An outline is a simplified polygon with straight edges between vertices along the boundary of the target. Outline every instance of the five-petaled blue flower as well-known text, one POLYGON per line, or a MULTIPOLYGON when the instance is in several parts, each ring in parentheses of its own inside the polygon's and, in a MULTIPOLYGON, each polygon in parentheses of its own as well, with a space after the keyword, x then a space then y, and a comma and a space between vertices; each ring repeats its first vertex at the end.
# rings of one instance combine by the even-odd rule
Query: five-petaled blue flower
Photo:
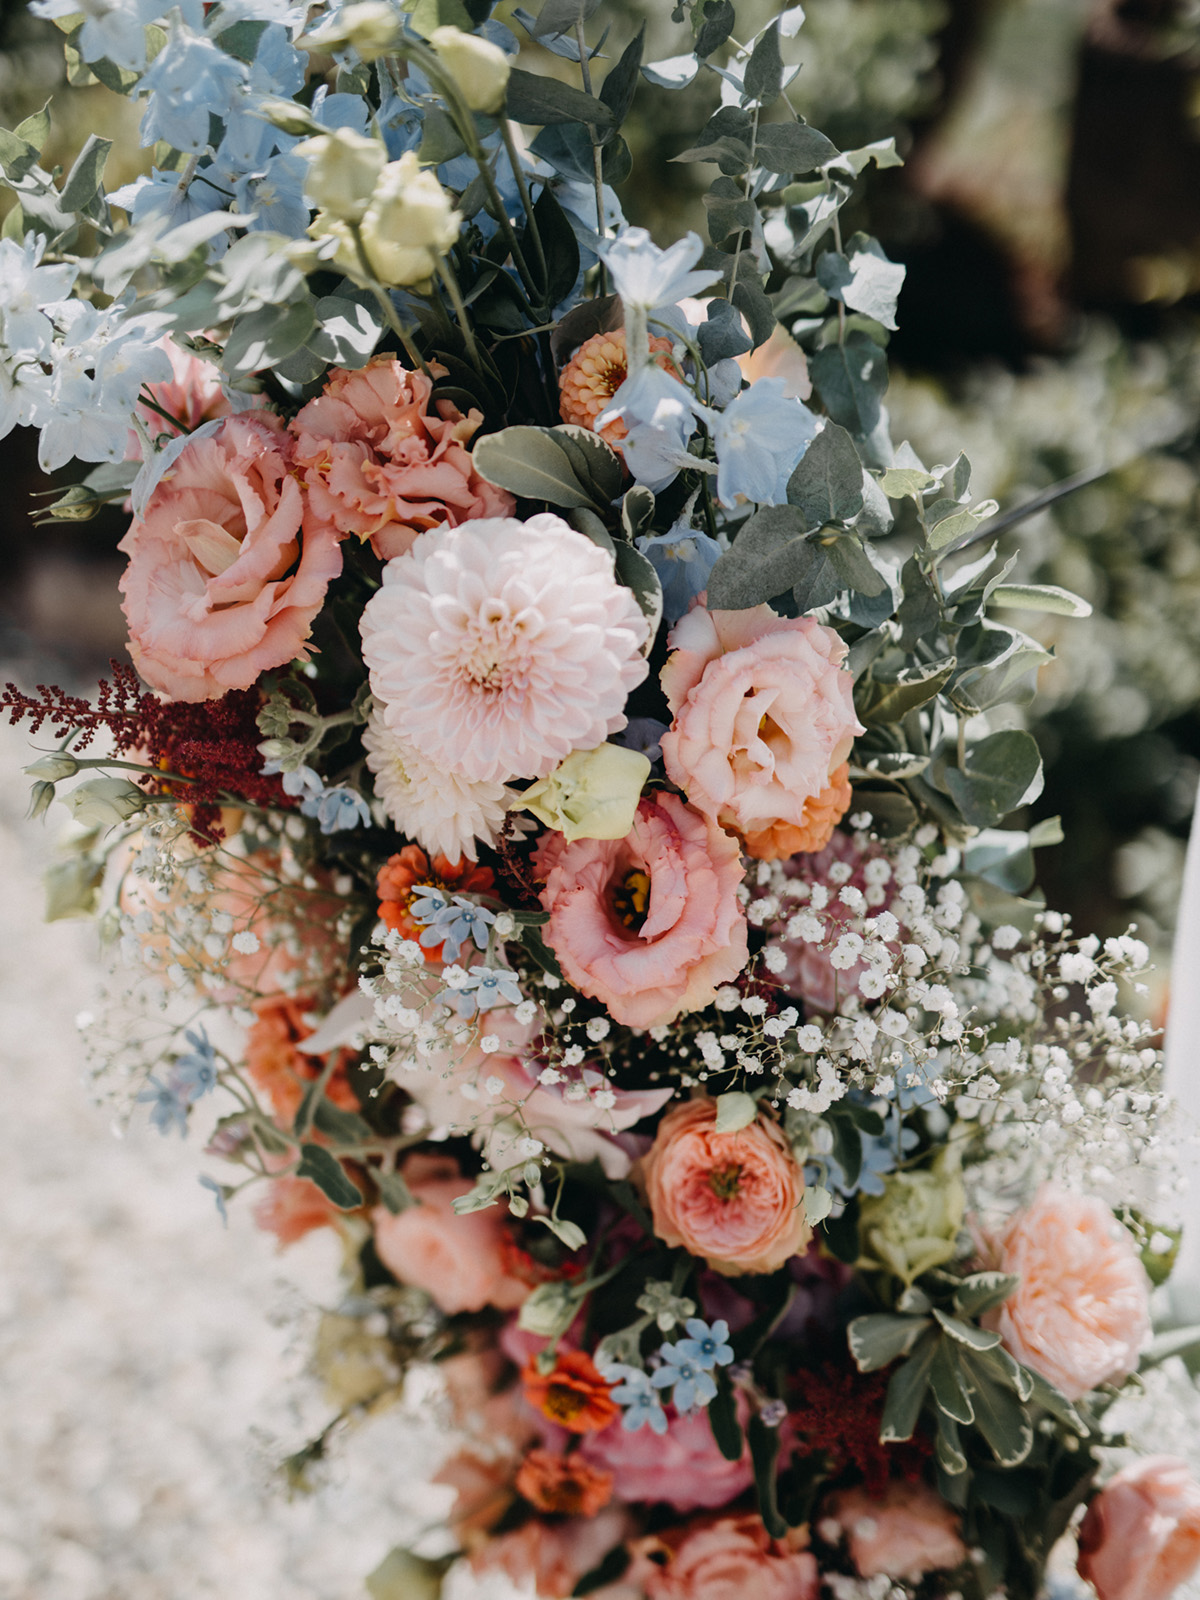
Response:
POLYGON ((187 1030, 185 1037, 192 1048, 176 1058, 171 1080, 172 1086, 185 1103, 189 1105, 214 1089, 219 1079, 214 1047, 201 1026, 198 1030, 187 1030))
POLYGON ((225 1198, 225 1191, 222 1185, 207 1174, 199 1176, 198 1181, 200 1185, 211 1191, 214 1195, 218 1212, 224 1225, 228 1227, 228 1215, 225 1198))
POLYGON ((655 1371, 650 1381, 655 1389, 673 1388, 672 1400, 677 1411, 682 1414, 708 1404, 717 1395, 717 1386, 714 1380, 699 1362, 681 1349, 683 1342, 675 1344, 664 1344, 659 1351, 664 1364, 655 1371))
POLYGON ((175 1126, 182 1137, 187 1133, 187 1103, 173 1084, 165 1083, 151 1075, 145 1088, 137 1096, 137 1102, 150 1104, 150 1122, 165 1136, 175 1126))
POLYGON ((323 790, 319 797, 303 801, 300 808, 302 814, 316 818, 319 822, 322 834, 328 835, 363 824, 367 826, 371 821, 370 809, 362 796, 347 786, 338 786, 323 790))
POLYGON ((457 961, 465 944, 471 938, 479 950, 486 951, 489 940, 488 928, 495 920, 494 914, 466 897, 458 896, 451 902, 441 890, 429 885, 421 885, 414 888, 413 918, 425 925, 419 943, 428 948, 444 943, 443 959, 448 962, 457 961), (418 902, 415 896, 423 896, 418 902))
POLYGON ((664 615, 669 623, 674 623, 685 613, 695 596, 707 587, 709 576, 722 552, 716 540, 682 521, 663 534, 639 538, 636 546, 648 558, 658 575, 663 593, 664 615))
POLYGON ((436 997, 440 1002, 452 1004, 463 1018, 498 1006, 517 1006, 522 998, 517 978, 509 969, 478 967, 471 970, 457 988, 447 988, 436 997))
POLYGON ((710 1370, 715 1366, 726 1366, 734 1360, 734 1350, 728 1342, 729 1329, 726 1321, 720 1318, 710 1326, 703 1319, 691 1318, 686 1321, 685 1326, 688 1337, 677 1341, 673 1350, 693 1361, 704 1370, 710 1370))
POLYGON ((654 1433, 661 1435, 667 1431, 668 1421, 660 1400, 645 1371, 620 1363, 604 1367, 602 1374, 606 1381, 612 1383, 621 1380, 610 1392, 611 1399, 625 1409, 621 1424, 625 1431, 637 1431, 647 1424, 654 1433))

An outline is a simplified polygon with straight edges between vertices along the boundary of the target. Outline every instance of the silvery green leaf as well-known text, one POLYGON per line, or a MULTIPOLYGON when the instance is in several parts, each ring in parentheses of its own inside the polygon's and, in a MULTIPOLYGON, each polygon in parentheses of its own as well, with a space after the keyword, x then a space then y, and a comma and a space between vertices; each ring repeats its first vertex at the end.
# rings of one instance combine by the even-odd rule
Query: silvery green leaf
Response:
POLYGON ((717 1096, 715 1131, 720 1134, 733 1133, 747 1127, 755 1121, 757 1114, 757 1103, 752 1095, 739 1091, 731 1091, 717 1096))
POLYGON ((905 266, 890 261, 876 240, 859 233, 848 242, 845 255, 829 250, 817 262, 817 278, 828 293, 848 308, 870 317, 892 331, 896 328, 895 314, 897 299, 905 277, 905 266))
POLYGON ((584 1247, 587 1241, 587 1236, 577 1224, 568 1220, 550 1216, 540 1216, 533 1219, 547 1227, 568 1250, 576 1251, 584 1247))
POLYGON ((747 609, 775 598, 803 579, 817 557, 818 548, 807 540, 808 516, 798 506, 766 507, 755 513, 740 529, 730 550, 720 556, 709 577, 708 602, 714 609, 747 609))
POLYGON ((1011 729, 997 732, 967 748, 964 768, 948 767, 945 773, 946 788, 967 822, 976 827, 997 827, 1011 811, 1035 798, 1041 787, 1042 767, 1040 752, 1033 737, 1023 730, 1011 729))
POLYGON ((792 474, 788 484, 788 502, 804 511, 809 529, 829 524, 848 524, 862 508, 862 464, 849 434, 834 422, 827 422, 811 443, 792 474))
POLYGON ((836 148, 825 135, 803 123, 793 121, 771 124, 759 130, 755 146, 755 162, 774 173, 786 175, 810 172, 837 158, 836 148))
POLYGON ((880 169, 903 166, 903 159, 897 154, 894 137, 871 142, 854 150, 843 151, 829 162, 827 170, 847 169, 855 178, 872 162, 880 169))
POLYGON ((65 211, 76 212, 83 211, 95 197, 100 187, 104 169, 113 142, 91 134, 71 168, 62 188, 59 203, 65 211))
POLYGON ((621 459, 606 441, 592 429, 562 423, 552 430, 554 440, 564 452, 579 482, 592 491, 595 503, 601 506, 609 505, 620 494, 625 475, 621 459))
POLYGON ((375 1169, 372 1174, 384 1205, 391 1214, 396 1215, 418 1203, 401 1175, 397 1172, 385 1172, 375 1169))
POLYGON ((592 495, 582 486, 563 447, 551 429, 519 425, 485 436, 474 445, 472 455, 476 470, 490 482, 522 498, 545 501, 560 507, 587 507, 594 503, 592 495))
POLYGON ((928 1317, 877 1313, 871 1313, 852 1319, 847 1330, 849 1348, 859 1370, 865 1372, 881 1369, 911 1351, 916 1342, 930 1327, 928 1317))
POLYGON ((683 88, 693 81, 699 71, 700 61, 693 52, 644 64, 641 69, 642 75, 655 86, 671 90, 683 88))
POLYGON ((1070 591, 1054 585, 1000 584, 993 590, 990 599, 992 606, 1048 612, 1082 618, 1092 615, 1092 606, 1086 600, 1070 591))
POLYGON ((582 122, 600 128, 611 127, 614 122, 613 114, 605 104, 597 98, 552 78, 544 77, 514 68, 509 75, 506 105, 507 114, 515 121, 537 126, 582 122))
POLYGON ((586 22, 599 8, 600 0, 546 0, 539 11, 532 33, 539 37, 567 32, 575 28, 577 24, 586 22))
POLYGON ((900 721, 909 712, 935 698, 953 674, 957 664, 954 656, 934 663, 898 669, 886 674, 872 675, 860 681, 859 691, 856 695, 856 708, 861 719, 869 724, 881 725, 900 721))
POLYGON ((954 1341, 974 1351, 993 1350, 1000 1342, 1000 1335, 974 1326, 935 1308, 933 1315, 945 1333, 954 1341))
POLYGON ((201 425, 190 433, 176 435, 161 449, 148 456, 143 462, 134 480, 130 495, 134 517, 140 521, 144 516, 149 499, 165 474, 192 441, 210 437, 220 429, 223 422, 219 419, 201 425))
POLYGON ((777 19, 760 33, 746 65, 742 85, 742 102, 751 101, 765 107, 771 105, 778 97, 783 88, 784 67, 780 51, 779 23, 777 19))
POLYGON ((844 343, 827 345, 813 352, 809 359, 810 376, 833 421, 857 434, 870 435, 880 423, 882 412, 882 397, 888 382, 887 358, 883 349, 863 331, 856 329, 847 333, 844 343))
POLYGON ((338 296, 326 296, 316 302, 315 313, 324 333, 334 345, 333 365, 350 368, 362 367, 370 358, 383 334, 383 326, 377 319, 377 314, 363 304, 338 296))

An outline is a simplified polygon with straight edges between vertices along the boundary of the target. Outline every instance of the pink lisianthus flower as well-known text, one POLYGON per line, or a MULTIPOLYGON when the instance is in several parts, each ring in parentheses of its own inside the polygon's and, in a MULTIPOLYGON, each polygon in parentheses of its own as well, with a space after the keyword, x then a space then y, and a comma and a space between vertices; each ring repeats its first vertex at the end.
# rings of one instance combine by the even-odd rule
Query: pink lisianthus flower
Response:
POLYGON ((334 370, 323 392, 303 407, 288 426, 294 437, 296 461, 303 471, 311 520, 332 523, 341 535, 354 535, 367 542, 385 560, 405 553, 421 531, 444 525, 452 527, 473 518, 507 516, 514 510, 514 499, 479 476, 467 445, 483 421, 476 409, 465 415, 448 399, 430 403, 432 379, 409 371, 394 358, 383 356, 359 370, 334 370))
POLYGON ((702 1097, 675 1106, 663 1119, 641 1169, 657 1236, 671 1247, 680 1247, 705 1260, 714 1270, 728 1276, 774 1272, 790 1258, 806 1249, 812 1234, 803 1210, 804 1178, 785 1135, 776 1123, 762 1118, 735 1132, 716 1132, 716 1101, 702 1097))
POLYGON ((135 520, 119 547, 130 559, 121 582, 133 661, 145 681, 173 699, 189 701, 218 698, 230 690, 250 687, 266 671, 309 656, 306 642, 330 581, 340 573, 342 558, 336 533, 329 527, 301 534, 302 490, 291 469, 288 437, 277 418, 263 411, 226 418, 213 435, 190 442, 151 495, 142 520, 135 520))
POLYGON ((968 1555, 960 1534, 960 1517, 929 1485, 896 1479, 889 1482, 882 1497, 873 1498, 860 1486, 834 1495, 818 1528, 820 1535, 832 1544, 845 1534, 852 1560, 860 1576, 868 1579, 879 1575, 915 1583, 931 1571, 956 1568, 968 1555))
POLYGON ((785 1541, 772 1541, 758 1515, 745 1513, 707 1519, 640 1539, 633 1546, 633 1562, 626 1577, 641 1585, 648 1600, 817 1600, 820 1580, 816 1559, 810 1551, 795 1546, 804 1535, 797 1530, 785 1541))
POLYGON ((616 1021, 642 1029, 661 1025, 711 1002, 720 986, 740 973, 748 954, 746 920, 735 893, 744 874, 736 841, 676 796, 663 791, 640 801, 633 828, 625 840, 580 840, 568 845, 560 834, 548 834, 539 847, 535 866, 546 882, 540 897, 550 917, 544 934, 568 978, 581 992, 602 1002, 616 1021))
MULTIPOLYGON (((152 439, 164 435, 174 437, 183 432, 190 433, 205 423, 228 415, 233 410, 220 382, 220 376, 215 366, 181 347, 167 336, 158 342, 169 359, 172 373, 170 380, 146 383, 144 389, 161 410, 156 410, 140 401, 134 411, 152 439)), ((130 429, 125 460, 143 460, 143 443, 136 430, 130 429)))
MULTIPOLYGON (((706 1411, 701 1410, 682 1416, 669 1407, 667 1431, 660 1436, 645 1428, 634 1432, 616 1425, 585 1437, 579 1451, 593 1465, 613 1472, 616 1494, 624 1503, 666 1503, 679 1512, 720 1508, 738 1497, 754 1480, 748 1447, 738 1461, 729 1461, 718 1449, 706 1411)), ((749 1404, 738 1390, 740 1421, 747 1422, 749 1404)))
POLYGON ((520 1306, 530 1293, 530 1285, 511 1275, 504 1247, 506 1236, 503 1214, 493 1208, 460 1215, 453 1210, 453 1201, 474 1187, 452 1158, 416 1155, 406 1161, 402 1174, 418 1204, 396 1214, 378 1206, 372 1214, 375 1247, 382 1262, 401 1282, 425 1290, 445 1314, 482 1310, 486 1305, 509 1311, 520 1306))
POLYGON ((1093 1499, 1079 1532, 1078 1573, 1093 1585, 1100 1600, 1165 1600, 1200 1568, 1200 1487, 1182 1460, 1162 1455, 1145 1458, 1119 1471, 1093 1499))
POLYGON ((808 617, 783 618, 766 605, 739 611, 709 611, 698 605, 681 618, 669 635, 670 654, 660 677, 675 722, 660 742, 667 773, 697 809, 745 837, 761 858, 776 858, 800 848, 820 848, 850 800, 839 771, 861 726, 854 713, 851 675, 842 666, 847 648, 834 631, 808 617))
POLYGON ((1056 1386, 1069 1400, 1077 1400, 1103 1383, 1119 1381, 1135 1370, 1150 1329, 1149 1281, 1132 1237, 1099 1198, 1072 1194, 1053 1182, 1042 1185, 1030 1206, 1014 1216, 996 1242, 998 1270, 1020 1277, 1014 1291, 989 1320, 1013 1356, 1056 1386))
POLYGON ((543 778, 574 749, 592 749, 625 726, 624 702, 648 671, 641 651, 649 627, 631 592, 615 579, 611 555, 556 516, 542 513, 526 521, 490 517, 421 534, 409 552, 386 565, 381 588, 366 605, 360 626, 371 686, 388 728, 446 769, 474 782, 502 783, 511 776, 543 778))

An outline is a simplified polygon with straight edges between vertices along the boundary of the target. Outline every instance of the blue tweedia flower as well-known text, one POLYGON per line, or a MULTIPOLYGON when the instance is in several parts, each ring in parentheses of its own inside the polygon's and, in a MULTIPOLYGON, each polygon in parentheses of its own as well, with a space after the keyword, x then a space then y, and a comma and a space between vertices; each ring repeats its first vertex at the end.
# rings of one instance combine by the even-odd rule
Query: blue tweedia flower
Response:
POLYGON ((293 798, 314 799, 323 792, 324 786, 323 781, 314 769, 304 764, 292 771, 282 772, 280 761, 270 760, 263 764, 262 771, 264 775, 278 775, 282 773, 281 784, 285 794, 293 798))
POLYGON ((214 1049, 202 1026, 197 1030, 188 1030, 185 1036, 192 1049, 177 1056, 171 1080, 172 1086, 188 1106, 214 1089, 218 1080, 218 1071, 214 1049))
POLYGON ((521 1003, 522 996, 516 976, 509 970, 478 967, 471 970, 457 987, 449 987, 436 996, 440 1002, 453 1005, 464 1018, 499 1006, 515 1006, 521 1003))
POLYGON ((723 412, 711 414, 709 423, 718 459, 717 495, 723 507, 734 508, 741 499, 771 506, 786 503, 788 479, 818 430, 818 419, 800 400, 788 396, 783 379, 763 378, 737 396, 723 412))
POLYGON ((664 614, 668 622, 673 624, 686 612, 692 600, 707 587, 709 575, 722 552, 717 540, 680 522, 663 534, 639 538, 636 542, 637 548, 648 558, 659 577, 663 594, 664 614))
POLYGON ((729 1328, 726 1321, 720 1318, 710 1326, 703 1319, 691 1318, 684 1324, 689 1337, 677 1341, 673 1349, 706 1371, 716 1366, 729 1365, 734 1359, 734 1351, 728 1341, 729 1328))
POLYGON ((647 1374, 639 1369, 618 1363, 604 1368, 602 1374, 606 1382, 617 1384, 610 1391, 610 1398, 623 1408, 622 1426, 625 1431, 637 1431, 647 1424, 655 1434, 662 1435, 667 1431, 668 1421, 660 1400, 647 1374))
POLYGON ((444 890, 434 885, 420 884, 413 887, 410 910, 413 919, 425 925, 432 925, 438 917, 452 909, 452 901, 444 890))
POLYGON ((224 1226, 228 1227, 228 1214, 225 1199, 225 1193, 223 1187, 218 1182, 208 1175, 200 1175, 197 1182, 214 1194, 216 1206, 224 1226))
POLYGON ((897 1167, 897 1152, 906 1157, 919 1142, 919 1135, 914 1129, 900 1126, 901 1112, 893 1105, 886 1117, 882 1134, 870 1134, 860 1131, 862 1150, 862 1164, 857 1180, 852 1184, 848 1184, 842 1165, 831 1155, 824 1155, 819 1163, 809 1163, 806 1167, 806 1182, 826 1185, 845 1201, 858 1193, 878 1197, 885 1193, 885 1178, 897 1167))
POLYGON ((488 928, 495 920, 494 914, 466 897, 456 896, 452 903, 443 903, 439 909, 431 910, 431 899, 426 899, 420 907, 413 906, 413 916, 426 925, 420 937, 421 944, 427 948, 445 942, 443 959, 448 962, 457 961, 465 944, 471 939, 479 950, 486 951, 489 940, 488 928))
POLYGON ((164 1082, 151 1075, 146 1088, 137 1095, 137 1102, 150 1105, 149 1117, 152 1124, 165 1136, 176 1126, 181 1136, 185 1136, 187 1131, 187 1104, 175 1086, 164 1082))
POLYGON ((302 801, 300 809, 303 814, 318 819, 322 834, 327 835, 353 828, 359 825, 369 826, 371 821, 370 810, 364 798, 346 785, 324 789, 319 798, 302 801))
POLYGON ((699 1362, 682 1351, 680 1343, 662 1345, 660 1353, 664 1364, 652 1375, 651 1383, 655 1389, 673 1388, 672 1400, 678 1412, 686 1413, 710 1403, 717 1393, 717 1386, 714 1380, 699 1362))
POLYGON ((610 273, 615 290, 625 302, 651 310, 675 305, 685 298, 697 295, 717 281, 721 274, 713 270, 695 270, 705 248, 698 235, 691 232, 664 251, 656 246, 644 228, 627 226, 614 242, 605 245, 600 253, 610 273))

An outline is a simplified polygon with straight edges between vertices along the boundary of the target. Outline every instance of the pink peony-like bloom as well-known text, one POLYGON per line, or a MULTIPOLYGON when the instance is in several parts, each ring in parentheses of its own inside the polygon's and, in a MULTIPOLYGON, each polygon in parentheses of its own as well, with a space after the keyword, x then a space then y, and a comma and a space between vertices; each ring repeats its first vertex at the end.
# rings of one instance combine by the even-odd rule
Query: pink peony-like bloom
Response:
POLYGON ((574 749, 591 749, 625 726, 624 701, 648 671, 641 650, 649 627, 631 592, 616 582, 611 556, 555 515, 542 513, 524 522, 508 518, 483 519, 422 534, 408 554, 391 561, 361 620, 364 659, 387 726, 430 758, 467 780, 498 783, 512 776, 543 778, 574 749))
POLYGON ((307 491, 310 518, 334 524, 339 533, 370 541, 375 552, 384 560, 406 553, 420 532, 443 525, 453 527, 472 518, 507 516, 514 510, 514 499, 479 476, 467 445, 482 423, 482 413, 474 409, 466 416, 448 399, 430 403, 432 379, 409 371, 393 358, 384 355, 358 370, 335 369, 322 393, 305 405, 289 425, 307 491))
POLYGON ((833 1495, 818 1529, 831 1544, 844 1532, 851 1557, 861 1578, 881 1576, 917 1583, 927 1572, 955 1568, 966 1558, 967 1550, 960 1536, 960 1516, 928 1485, 893 1479, 881 1498, 873 1498, 860 1486, 833 1495))
POLYGON ((647 1600, 817 1600, 820 1579, 816 1559, 810 1551, 791 1547, 798 1534, 783 1543, 772 1540, 757 1515, 747 1513, 706 1520, 636 1541, 628 1578, 643 1587, 647 1600))
POLYGON ((1099 1198, 1072 1194, 1053 1182, 1042 1185, 1030 1206, 1013 1217, 997 1241, 999 1270, 1020 1276, 1017 1287, 990 1320, 1010 1352, 1024 1364, 1050 1381, 1070 1400, 1077 1400, 1104 1382, 1119 1381, 1137 1368, 1139 1353, 1150 1330, 1148 1278, 1131 1235, 1099 1198))
MULTIPOLYGON (((647 1429, 632 1432, 616 1425, 585 1437, 579 1451, 590 1464, 613 1472, 616 1494, 622 1502, 666 1503, 679 1512, 720 1508, 738 1497, 753 1482, 753 1470, 747 1449, 740 1460, 730 1461, 718 1449, 706 1411, 700 1410, 681 1417, 670 1408, 667 1432, 660 1436, 647 1429)), ((747 1421, 748 1404, 739 1390, 741 1422, 747 1421)))
POLYGON ((601 1001, 617 1021, 640 1029, 661 1025, 711 1002, 718 988, 740 972, 748 956, 746 921, 735 892, 744 874, 736 841, 671 793, 661 792, 640 801, 633 828, 624 840, 581 840, 568 844, 557 832, 544 837, 535 864, 546 882, 540 898, 550 916, 544 932, 568 979, 583 993, 601 1001))
POLYGON ((503 1213, 491 1208, 462 1215, 453 1212, 453 1200, 469 1192, 473 1186, 450 1157, 410 1155, 402 1173, 418 1204, 394 1215, 380 1206, 372 1214, 378 1256, 400 1281, 426 1291, 441 1310, 450 1315, 465 1311, 479 1311, 489 1305, 505 1311, 518 1308, 530 1293, 530 1285, 510 1276, 504 1246, 506 1236, 503 1213))
MULTIPOLYGON (((142 387, 161 410, 156 410, 140 400, 134 411, 153 440, 164 434, 174 438, 182 432, 190 433, 206 422, 229 415, 232 407, 221 385, 219 373, 215 366, 181 347, 167 336, 158 343, 169 359, 172 375, 169 380, 147 383, 142 387)), ((136 430, 130 429, 126 451, 126 460, 143 460, 142 440, 136 430)))
POLYGON ((607 1554, 627 1537, 630 1530, 627 1513, 616 1507, 608 1507, 592 1517, 560 1518, 550 1522, 536 1517, 517 1529, 492 1538, 481 1544, 471 1555, 472 1565, 478 1573, 503 1572, 526 1594, 531 1587, 539 1600, 557 1600, 572 1593, 580 1578, 600 1564, 607 1554))
POLYGON ((797 839, 811 835, 814 802, 821 796, 824 810, 841 805, 841 790, 827 796, 835 771, 846 761, 854 735, 863 731, 854 713, 851 675, 841 666, 847 649, 835 632, 809 617, 783 618, 766 605, 739 611, 709 611, 698 605, 683 616, 669 635, 670 654, 660 677, 675 722, 660 742, 667 773, 698 809, 741 835, 753 837, 760 856, 791 853, 797 839))
POLYGON ((1095 1587, 1099 1600, 1164 1600, 1200 1569, 1200 1485, 1191 1476, 1185 1461, 1162 1455, 1145 1458, 1119 1471, 1092 1501, 1079 1532, 1078 1572, 1095 1587))
POLYGON ((184 702, 218 698, 231 689, 249 687, 266 671, 309 656, 306 642, 330 581, 340 573, 342 561, 337 535, 330 527, 301 534, 302 490, 291 470, 288 437, 278 419, 264 411, 225 418, 212 436, 190 442, 149 498, 143 519, 135 521, 118 547, 131 558, 120 583, 134 664, 151 687, 184 702))
POLYGON ((725 1276, 773 1272, 806 1247, 812 1234, 802 1206, 804 1176, 779 1125, 762 1118, 735 1132, 717 1133, 715 1100, 700 1098, 677 1105, 664 1116, 642 1168, 656 1235, 671 1247, 682 1247, 725 1276))

